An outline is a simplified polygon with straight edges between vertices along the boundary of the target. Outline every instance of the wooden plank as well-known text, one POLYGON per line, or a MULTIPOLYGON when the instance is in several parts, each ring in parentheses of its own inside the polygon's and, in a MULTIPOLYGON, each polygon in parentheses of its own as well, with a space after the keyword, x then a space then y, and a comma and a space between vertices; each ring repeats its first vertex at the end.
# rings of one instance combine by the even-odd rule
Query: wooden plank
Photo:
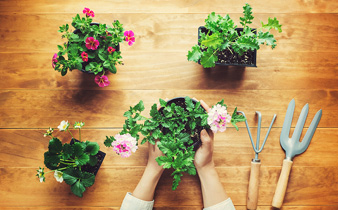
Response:
MULTIPOLYGON (((117 74, 107 74, 111 84, 103 90, 149 89, 223 89, 248 90, 252 89, 259 90, 283 90, 314 89, 318 90, 323 89, 338 89, 338 60, 329 52, 295 52, 291 57, 289 53, 278 51, 273 52, 278 59, 271 63, 271 52, 265 51, 258 54, 258 68, 234 68, 236 67, 225 68, 203 69, 202 66, 192 62, 188 62, 186 58, 186 52, 148 52, 140 53, 128 51, 123 53, 124 61, 125 65, 119 65, 117 68, 117 74)), ((1 80, 12 82, 0 83, 0 89, 97 89, 98 87, 94 80, 94 75, 83 73, 77 70, 70 72, 63 78, 59 72, 53 70, 51 66, 51 53, 5 53, 0 55, 0 68, 1 80)))
MULTIPOLYGON (((159 98, 173 98, 179 96, 188 96, 203 99, 206 103, 212 105, 223 99, 228 106, 231 113, 237 105, 239 110, 246 112, 249 119, 253 119, 256 110, 260 110, 263 116, 270 116, 262 118, 263 127, 269 126, 273 114, 279 115, 274 125, 277 127, 282 127, 287 107, 291 99, 295 98, 296 102, 295 117, 294 115, 293 126, 296 124, 298 116, 304 104, 309 103, 310 107, 309 116, 305 126, 308 127, 314 115, 319 109, 323 108, 323 114, 319 127, 337 127, 338 123, 337 118, 333 113, 337 111, 338 92, 334 90, 245 90, 149 90, 128 90, 124 91, 98 90, 83 90, 56 91, 52 90, 0 90, 0 115, 2 119, 0 123, 0 128, 47 128, 50 126, 57 125, 63 120, 68 120, 72 122, 82 120, 86 122, 89 128, 121 128, 125 119, 122 114, 129 109, 129 106, 133 106, 137 104, 139 100, 143 100, 146 108, 143 115, 148 116, 150 108, 154 103, 157 103, 159 98)), ((239 126, 243 127, 244 123, 239 126)))
MULTIPOLYGON (((120 20, 124 25, 124 29, 135 31, 136 43, 130 48, 125 42, 122 46, 122 52, 126 51, 139 52, 173 52, 182 51, 187 52, 191 47, 197 43, 197 30, 199 26, 204 24, 206 14, 137 14, 133 13, 129 14, 114 13, 114 17, 110 14, 98 15, 94 22, 110 23, 115 19, 120 20)), ((260 21, 265 21, 270 17, 277 17, 283 26, 283 31, 281 34, 275 33, 278 45, 273 51, 267 47, 263 47, 259 52, 266 51, 273 54, 277 51, 292 52, 337 52, 338 44, 336 41, 337 28, 335 24, 338 20, 338 14, 257 14, 252 27, 260 27, 260 21)), ((13 15, 0 15, 0 35, 2 39, 2 45, 0 52, 53 52, 57 50, 57 45, 62 43, 61 36, 57 31, 60 25, 71 22, 73 14, 17 14, 13 15)), ((239 24, 239 14, 231 14, 231 17, 239 24)))
MULTIPOLYGON (((95 184, 86 191, 82 199, 71 194, 69 186, 64 183, 61 184, 54 181, 53 175, 47 176, 45 183, 38 183, 36 176, 34 178, 35 168, 0 168, 0 174, 1 176, 0 207, 13 206, 13 207, 28 206, 96 206, 103 207, 120 205, 126 193, 132 191, 138 182, 143 172, 144 167, 114 167, 101 169, 97 175, 95 184)), ((290 179, 284 202, 285 207, 289 205, 294 206, 338 205, 337 181, 338 167, 293 167, 291 172, 290 179)), ((170 176, 171 171, 165 171, 161 178, 156 190, 155 201, 155 206, 194 206, 198 205, 202 208, 202 199, 200 190, 199 181, 197 176, 184 176, 180 185, 176 191, 171 190, 172 180, 170 176)), ((246 193, 250 167, 223 167, 217 169, 222 183, 235 205, 246 205, 246 193)), ((272 199, 278 178, 280 173, 281 167, 262 167, 261 169, 259 198, 258 205, 271 205, 272 199)))
MULTIPOLYGON (((43 137, 44 130, 12 130, 2 129, 0 132, 0 167, 44 167, 43 162, 43 154, 47 151, 49 139, 43 137)), ((254 158, 254 153, 245 127, 238 132, 231 128, 225 132, 216 134, 215 139, 214 160, 217 167, 238 166, 250 167, 251 158, 254 158)), ((294 162, 294 166, 322 167, 329 166, 333 166, 338 167, 338 162, 336 159, 336 148, 338 148, 338 128, 331 129, 319 128, 316 132, 307 151, 301 155, 295 157, 294 162)), ((103 142, 106 136, 112 136, 118 133, 121 129, 102 129, 98 130, 86 129, 82 131, 82 141, 88 140, 96 142, 100 145, 101 150, 107 154, 101 168, 130 166, 129 167, 145 166, 147 162, 147 156, 148 154, 147 145, 139 145, 139 150, 128 158, 122 158, 113 152, 112 149, 104 146, 103 142)), ((281 132, 281 128, 273 128, 263 150, 259 155, 259 159, 261 160, 262 166, 281 166, 282 162, 285 157, 285 153, 280 146, 279 137, 281 132)), ((55 135, 65 143, 70 141, 71 136, 67 133, 57 131, 56 128, 55 135)), ((267 127, 262 129, 261 144, 267 131, 267 127)), ((257 137, 255 127, 252 131, 253 138, 257 137)), ((78 133, 73 131, 74 136, 78 138, 78 133)), ((255 125, 252 121, 251 125, 255 125)), ((303 135, 306 131, 305 128, 303 135)))
MULTIPOLYGON (((134 1, 129 0, 123 1, 114 1, 104 0, 97 2, 87 2, 84 4, 74 0, 61 0, 57 2, 54 2, 39 0, 34 1, 30 0, 11 1, 2 0, 0 3, 0 12, 35 13, 54 13, 67 12, 82 11, 83 7, 88 7, 98 13, 179 13, 207 13, 207 11, 213 11, 221 13, 228 12, 242 13, 243 2, 234 0, 227 1, 225 2, 221 0, 204 0, 200 1, 194 0, 177 0, 165 1, 157 0, 150 3, 146 0, 134 1)), ((318 0, 310 1, 298 1, 294 0, 282 1, 269 1, 265 0, 261 1, 250 2, 254 13, 334 13, 338 12, 338 6, 336 1, 332 0, 322 1, 318 0)))

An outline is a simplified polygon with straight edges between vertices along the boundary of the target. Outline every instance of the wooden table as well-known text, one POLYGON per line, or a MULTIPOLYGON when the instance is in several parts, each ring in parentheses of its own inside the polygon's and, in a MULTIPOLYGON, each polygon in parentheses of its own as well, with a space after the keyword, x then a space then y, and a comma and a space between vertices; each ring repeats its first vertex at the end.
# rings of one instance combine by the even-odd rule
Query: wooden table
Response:
MULTIPOLYGON (((310 109, 306 128, 319 108, 324 112, 318 128, 307 151, 295 158, 283 207, 288 210, 313 209, 329 210, 338 209, 338 114, 338 36, 338 4, 337 0, 277 1, 251 1, 255 18, 252 26, 256 27, 269 17, 277 17, 283 26, 283 33, 275 33, 278 46, 273 50, 263 45, 258 52, 257 68, 240 69, 235 67, 206 69, 186 59, 187 52, 197 41, 197 29, 211 11, 222 14, 229 13, 237 22, 245 2, 213 0, 181 0, 159 1, 141 0, 107 1, 87 1, 63 0, 55 1, 33 0, 0 0, 0 35, 1 39, 0 58, 0 209, 100 209, 118 209, 126 193, 132 191, 143 173, 147 158, 146 145, 141 145, 138 151, 129 158, 123 159, 102 145, 106 135, 113 135, 119 132, 124 121, 123 112, 142 99, 147 109, 160 98, 169 98, 186 95, 202 99, 211 105, 224 98, 231 111, 236 107, 246 113, 254 137, 257 124, 256 111, 262 112, 262 137, 266 132, 273 115, 277 113, 277 119, 264 149, 259 156, 262 162, 259 193, 258 209, 269 210, 285 154, 279 144, 279 137, 288 103, 293 97, 297 101, 293 127, 304 104, 309 103, 310 109), (124 65, 118 67, 117 75, 109 74, 110 86, 100 89, 93 81, 94 76, 74 71, 63 77, 51 68, 51 58, 62 41, 57 29, 63 24, 72 22, 70 18, 81 12, 85 6, 95 11, 95 22, 109 23, 118 18, 124 25, 124 29, 135 31, 136 41, 131 48, 125 43, 121 46, 124 65), (43 153, 47 150, 48 139, 43 137, 44 131, 50 126, 56 128, 63 119, 73 123, 82 119, 86 124, 82 134, 85 139, 98 142, 107 156, 96 178, 95 184, 86 191, 82 199, 71 194, 69 185, 56 183, 52 175, 46 177, 46 182, 40 184, 35 176, 38 166, 43 166, 43 153)), ((240 123, 240 131, 231 128, 215 137, 215 163, 224 187, 238 209, 245 209, 250 166, 250 162, 254 155, 244 123, 240 123)), ((177 191, 172 191, 170 171, 166 171, 162 177, 156 190, 155 209, 202 209, 202 199, 198 177, 185 175, 177 191)), ((57 132, 64 142, 69 141, 69 134, 57 132)))

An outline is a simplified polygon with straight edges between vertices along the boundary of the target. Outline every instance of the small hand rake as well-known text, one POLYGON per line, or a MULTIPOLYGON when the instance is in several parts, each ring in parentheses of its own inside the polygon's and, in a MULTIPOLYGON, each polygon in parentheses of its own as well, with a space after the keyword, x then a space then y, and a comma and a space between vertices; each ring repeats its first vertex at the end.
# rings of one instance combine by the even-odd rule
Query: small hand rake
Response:
MULTIPOLYGON (((257 208, 258 198, 259 176, 261 163, 259 159, 258 158, 258 154, 262 151, 267 139, 273 124, 276 118, 276 114, 274 114, 272 121, 266 135, 262 145, 259 149, 260 141, 261 119, 261 113, 257 111, 256 110, 256 114, 258 115, 258 122, 257 135, 256 146, 255 146, 250 130, 248 123, 245 121, 247 129, 252 145, 253 148, 255 152, 255 157, 251 162, 251 168, 249 184, 248 190, 247 205, 247 209, 251 210, 255 210, 257 208)), ((245 118, 245 114, 239 110, 239 114, 240 112, 245 118)))
POLYGON ((293 116, 295 107, 295 101, 296 100, 292 99, 288 106, 283 126, 280 137, 280 143, 286 154, 286 158, 283 160, 283 164, 281 172, 273 199, 272 204, 273 207, 280 208, 282 205, 284 198, 293 161, 292 160, 294 156, 303 153, 308 147, 320 120, 322 115, 322 110, 318 111, 312 121, 301 143, 299 140, 306 120, 309 108, 308 104, 305 105, 302 110, 298 120, 293 134, 291 138, 289 138, 289 135, 293 116))

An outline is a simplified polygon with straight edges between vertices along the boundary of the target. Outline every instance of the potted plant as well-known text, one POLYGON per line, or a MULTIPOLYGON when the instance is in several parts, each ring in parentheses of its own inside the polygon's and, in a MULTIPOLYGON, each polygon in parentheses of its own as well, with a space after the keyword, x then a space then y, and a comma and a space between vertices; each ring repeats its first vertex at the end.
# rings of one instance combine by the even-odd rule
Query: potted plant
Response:
POLYGON ((145 109, 142 101, 124 113, 126 119, 121 132, 115 136, 106 137, 104 144, 108 147, 112 147, 115 152, 123 157, 129 157, 131 153, 136 151, 138 147, 138 141, 140 138, 140 133, 144 137, 141 144, 148 142, 154 145, 156 140, 158 140, 157 145, 164 155, 156 158, 159 165, 166 169, 173 168, 175 172, 171 173, 174 179, 172 189, 174 190, 178 187, 183 171, 191 175, 196 175, 196 170, 193 162, 195 153, 201 143, 200 136, 200 130, 209 128, 214 132, 221 131, 225 131, 226 127, 230 122, 238 129, 236 122, 246 121, 242 115, 237 115, 237 107, 231 116, 228 112, 223 100, 214 105, 208 112, 203 108, 199 102, 188 97, 180 97, 165 101, 160 98, 160 109, 158 109, 158 105, 154 104, 151 108, 149 118, 142 116, 141 112, 145 109))
POLYGON ((106 155, 103 151, 99 151, 100 147, 96 142, 84 141, 86 142, 81 141, 81 129, 84 125, 83 121, 74 123, 74 128, 79 130, 79 140, 76 140, 69 129, 70 124, 63 120, 57 128, 61 131, 67 131, 72 135, 72 140, 68 143, 63 144, 58 138, 53 136, 54 128, 49 128, 44 135, 52 138, 49 142, 48 151, 44 153, 44 164, 50 171, 46 172, 40 166, 36 173, 41 183, 45 181, 45 175, 54 171, 54 176, 58 182, 62 183, 64 181, 71 186, 71 190, 77 197, 82 197, 87 187, 89 187, 93 185, 95 181, 95 177, 106 155))
POLYGON ((54 54, 52 61, 52 67, 57 71, 61 72, 62 76, 66 75, 68 71, 72 71, 74 68, 85 72, 95 74, 95 81, 101 88, 110 84, 106 75, 104 74, 108 71, 115 74, 117 70, 116 67, 117 64, 123 64, 121 60, 122 58, 119 43, 126 41, 130 47, 135 41, 135 39, 133 31, 124 31, 123 26, 117 19, 112 24, 112 26, 104 24, 96 23, 92 22, 95 15, 93 11, 87 8, 82 11, 86 16, 81 18, 79 14, 74 17, 71 25, 75 28, 75 32, 71 32, 68 24, 60 26, 59 32, 62 33, 62 38, 66 38, 68 40, 62 45, 58 45, 59 52, 54 54))
POLYGON ((261 27, 257 29, 250 28, 249 24, 251 24, 254 18, 252 14, 252 7, 247 3, 243 8, 244 17, 240 17, 240 23, 243 28, 238 28, 228 14, 223 17, 212 12, 205 21, 205 26, 199 28, 198 44, 192 47, 191 51, 189 51, 187 57, 189 61, 193 61, 201 64, 205 68, 210 68, 215 66, 215 64, 220 65, 231 65, 256 67, 256 54, 258 49, 260 49, 260 45, 264 44, 269 45, 273 50, 276 46, 276 41, 273 34, 270 33, 271 28, 279 31, 277 32, 282 32, 281 26, 276 18, 272 19, 268 18, 268 24, 261 23, 261 27))

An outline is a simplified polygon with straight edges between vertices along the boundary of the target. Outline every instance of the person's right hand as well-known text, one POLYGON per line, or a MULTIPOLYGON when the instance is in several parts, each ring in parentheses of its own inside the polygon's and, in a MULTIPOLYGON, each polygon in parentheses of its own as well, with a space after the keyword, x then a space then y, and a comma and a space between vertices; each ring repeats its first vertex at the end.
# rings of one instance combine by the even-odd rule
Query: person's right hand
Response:
POLYGON ((198 150, 196 151, 194 161, 195 166, 198 171, 204 168, 210 168, 214 167, 213 154, 213 153, 214 133, 210 130, 204 130, 206 129, 202 130, 200 135, 201 137, 202 144, 198 150))

